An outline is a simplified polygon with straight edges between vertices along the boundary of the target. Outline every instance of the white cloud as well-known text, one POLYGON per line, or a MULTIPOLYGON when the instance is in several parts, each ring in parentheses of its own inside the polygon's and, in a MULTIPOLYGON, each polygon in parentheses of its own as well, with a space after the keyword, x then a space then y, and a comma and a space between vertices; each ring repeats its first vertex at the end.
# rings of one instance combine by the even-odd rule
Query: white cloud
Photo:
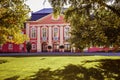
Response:
POLYGON ((49 4, 48 0, 46 0, 45 4, 43 4, 44 2, 44 0, 27 0, 25 3, 30 7, 31 11, 35 12, 36 11, 40 10, 44 8, 51 8, 50 4, 49 4))

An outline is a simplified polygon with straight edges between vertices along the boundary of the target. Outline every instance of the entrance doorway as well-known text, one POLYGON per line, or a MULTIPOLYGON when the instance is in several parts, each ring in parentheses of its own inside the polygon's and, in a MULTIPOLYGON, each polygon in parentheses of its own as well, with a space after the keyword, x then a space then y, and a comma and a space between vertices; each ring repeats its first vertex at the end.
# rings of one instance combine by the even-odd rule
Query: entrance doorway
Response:
POLYGON ((53 51, 55 52, 59 52, 59 44, 55 43, 53 45, 53 51))
POLYGON ((48 43, 44 42, 42 44, 42 52, 47 52, 47 44, 48 43))

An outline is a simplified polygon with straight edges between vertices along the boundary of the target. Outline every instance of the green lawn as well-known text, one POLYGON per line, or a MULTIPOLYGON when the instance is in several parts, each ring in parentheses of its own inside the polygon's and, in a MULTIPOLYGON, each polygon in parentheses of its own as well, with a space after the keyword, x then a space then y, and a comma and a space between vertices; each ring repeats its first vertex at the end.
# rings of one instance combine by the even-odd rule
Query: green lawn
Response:
MULTIPOLYGON (((71 64, 74 69, 74 65, 75 66, 79 66, 78 65, 87 70, 91 68, 97 69, 101 62, 102 63, 106 61, 106 60, 110 60, 109 63, 105 63, 104 65, 104 68, 110 70, 108 71, 112 71, 105 67, 105 65, 111 67, 112 64, 115 67, 117 67, 120 66, 119 64, 118 66, 118 62, 117 61, 114 65, 111 61, 118 60, 120 60, 120 57, 116 57, 100 56, 72 56, 74 57, 70 56, 57 56, 53 57, 0 57, 0 80, 5 80, 3 79, 9 80, 13 77, 19 77, 18 80, 25 79, 25 80, 29 78, 30 76, 35 75, 39 72, 40 72, 40 69, 47 70, 47 69, 49 70, 48 68, 51 68, 49 69, 51 70, 46 72, 49 73, 47 72, 58 70, 58 71, 61 70, 65 70, 66 67, 64 66, 69 66, 71 64), (9 79, 7 79, 8 77, 9 79)), ((120 75, 118 74, 117 73, 113 71, 114 72, 116 76, 120 75)), ((42 79, 42 78, 39 80, 49 80, 49 79, 42 79)), ((70 70, 73 68, 67 68, 70 70)), ((67 78, 63 79, 66 80, 67 80, 67 78)), ((50 80, 54 80, 55 79, 51 79, 50 80)), ((76 70, 77 68, 77 67, 75 68, 76 70)), ((91 78, 90 78, 91 80, 93 79, 91 78)), ((13 80, 12 78, 11 80, 13 80)), ((118 68, 119 69, 120 67, 118 68)))

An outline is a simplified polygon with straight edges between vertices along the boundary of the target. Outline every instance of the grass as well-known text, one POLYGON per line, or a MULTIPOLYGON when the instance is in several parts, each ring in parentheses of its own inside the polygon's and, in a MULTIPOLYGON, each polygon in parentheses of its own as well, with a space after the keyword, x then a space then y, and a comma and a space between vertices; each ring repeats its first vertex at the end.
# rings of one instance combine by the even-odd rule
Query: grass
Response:
MULTIPOLYGON (((50 68, 51 71, 54 71, 58 69, 60 70, 65 68, 65 66, 67 66, 71 64, 74 65, 79 65, 86 68, 87 69, 92 67, 93 68, 97 68, 97 66, 98 66, 100 62, 99 60, 110 60, 108 59, 113 60, 119 60, 120 58, 120 57, 116 57, 110 56, 112 57, 104 56, 74 56, 76 57, 68 56, 58 56, 60 57, 54 56, 56 57, 0 57, 0 61, 7 61, 4 63, 0 64, 0 80, 5 80, 3 79, 10 80, 10 79, 8 79, 13 77, 17 78, 15 79, 14 80, 19 79, 18 80, 26 79, 24 78, 34 75, 41 69, 46 69, 50 68)), ((14 79, 11 79, 12 80, 13 80, 14 79)), ((42 80, 41 78, 40 80, 42 80)), ((65 80, 67 80, 66 78, 65 80)))

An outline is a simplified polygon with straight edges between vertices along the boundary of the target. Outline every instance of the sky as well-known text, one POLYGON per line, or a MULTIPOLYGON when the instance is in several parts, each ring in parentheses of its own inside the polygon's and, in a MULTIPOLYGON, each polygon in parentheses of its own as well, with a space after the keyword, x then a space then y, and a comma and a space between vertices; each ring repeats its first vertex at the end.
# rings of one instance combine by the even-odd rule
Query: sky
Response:
POLYGON ((46 0, 45 4, 43 6, 44 0, 27 0, 25 3, 30 7, 31 11, 35 12, 44 8, 51 8, 50 4, 49 4, 48 0, 46 0))

